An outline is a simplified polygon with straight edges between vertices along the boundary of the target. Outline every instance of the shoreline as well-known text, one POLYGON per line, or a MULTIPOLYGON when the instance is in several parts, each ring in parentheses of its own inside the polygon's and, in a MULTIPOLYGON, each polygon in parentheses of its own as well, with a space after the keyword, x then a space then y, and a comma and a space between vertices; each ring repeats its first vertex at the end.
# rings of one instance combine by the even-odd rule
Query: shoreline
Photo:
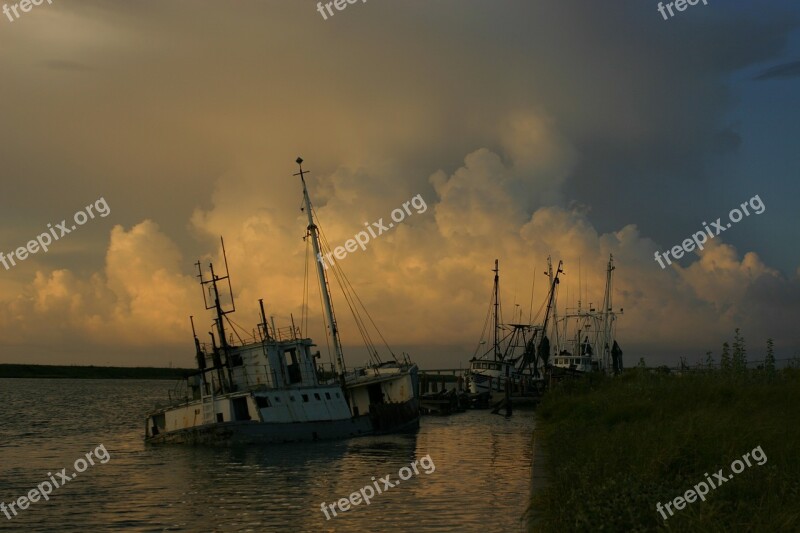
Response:
POLYGON ((0 364, 0 378, 17 379, 31 378, 44 379, 142 379, 175 380, 180 379, 193 370, 180 368, 140 367, 131 367, 64 365, 7 364, 0 364))

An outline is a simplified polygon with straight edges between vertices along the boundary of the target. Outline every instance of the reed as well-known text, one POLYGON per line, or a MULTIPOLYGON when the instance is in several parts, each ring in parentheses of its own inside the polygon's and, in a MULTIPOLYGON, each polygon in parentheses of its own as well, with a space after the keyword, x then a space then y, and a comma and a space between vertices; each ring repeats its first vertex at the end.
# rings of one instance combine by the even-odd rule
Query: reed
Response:
POLYGON ((786 369, 778 372, 752 371, 737 373, 712 372, 690 375, 667 375, 634 368, 616 379, 596 375, 562 384, 546 395, 537 412, 537 441, 543 440, 548 455, 549 487, 532 496, 531 505, 538 517, 537 531, 800 531, 800 457, 797 447, 800 442, 800 370, 786 369), (746 469, 709 494, 705 502, 694 502, 665 521, 656 510, 656 502, 668 502, 722 467, 729 474, 731 462, 760 445, 769 460, 764 465, 746 469))

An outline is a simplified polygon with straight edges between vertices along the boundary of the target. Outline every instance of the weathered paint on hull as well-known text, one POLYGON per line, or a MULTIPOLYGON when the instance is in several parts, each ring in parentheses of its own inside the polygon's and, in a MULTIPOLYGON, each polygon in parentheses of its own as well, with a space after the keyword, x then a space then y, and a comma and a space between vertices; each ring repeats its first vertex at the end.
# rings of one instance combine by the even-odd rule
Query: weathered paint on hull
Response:
POLYGON ((415 397, 401 404, 384 404, 374 407, 370 414, 343 420, 294 423, 262 423, 251 421, 224 422, 165 432, 146 439, 146 443, 154 444, 224 445, 256 443, 261 444, 272 444, 294 442, 306 442, 320 440, 337 440, 354 437, 416 431, 419 427, 418 401, 415 397))
POLYGON ((236 444, 256 443, 269 444, 323 440, 333 440, 371 434, 373 429, 367 416, 343 420, 293 423, 269 424, 250 421, 239 421, 218 423, 161 433, 145 440, 150 444, 180 444, 203 445, 236 444))
POLYGON ((412 431, 419 428, 419 400, 415 397, 403 403, 390 403, 374 405, 370 407, 370 416, 373 434, 383 434, 408 431, 412 431))

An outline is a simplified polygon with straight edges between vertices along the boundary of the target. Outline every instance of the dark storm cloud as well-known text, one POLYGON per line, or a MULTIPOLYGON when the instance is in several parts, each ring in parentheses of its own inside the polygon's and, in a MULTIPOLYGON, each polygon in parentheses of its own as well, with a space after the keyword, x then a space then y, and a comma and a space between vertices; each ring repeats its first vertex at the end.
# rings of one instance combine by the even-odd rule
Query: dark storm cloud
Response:
POLYGON ((790 78, 800 76, 800 60, 778 65, 765 69, 762 73, 752 79, 759 81, 768 80, 778 78, 790 78))

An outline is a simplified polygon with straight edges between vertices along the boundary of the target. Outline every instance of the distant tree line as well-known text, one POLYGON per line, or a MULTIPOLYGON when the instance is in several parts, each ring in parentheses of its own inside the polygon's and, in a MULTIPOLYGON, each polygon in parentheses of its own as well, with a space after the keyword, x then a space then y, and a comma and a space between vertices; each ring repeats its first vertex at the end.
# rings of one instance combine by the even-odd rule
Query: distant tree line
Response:
POLYGON ((180 379, 193 371, 187 369, 147 367, 113 367, 91 366, 67 366, 20 364, 0 364, 0 378, 46 378, 81 379, 180 379))
MULTIPOLYGON (((763 371, 770 374, 775 372, 777 362, 788 362, 787 366, 791 368, 800 368, 800 354, 796 353, 792 358, 776 359, 774 351, 774 339, 768 338, 766 342, 766 354, 763 360, 748 361, 748 354, 745 340, 739 328, 735 328, 733 344, 723 341, 719 365, 716 364, 712 351, 707 351, 705 359, 699 362, 693 367, 686 363, 686 357, 681 357, 679 366, 674 369, 681 371, 702 370, 718 370, 723 373, 735 375, 742 374, 748 369, 748 365, 755 370, 763 371)), ((655 370, 669 373, 670 368, 663 364, 655 370)), ((640 357, 638 368, 647 368, 644 359, 640 357)))

